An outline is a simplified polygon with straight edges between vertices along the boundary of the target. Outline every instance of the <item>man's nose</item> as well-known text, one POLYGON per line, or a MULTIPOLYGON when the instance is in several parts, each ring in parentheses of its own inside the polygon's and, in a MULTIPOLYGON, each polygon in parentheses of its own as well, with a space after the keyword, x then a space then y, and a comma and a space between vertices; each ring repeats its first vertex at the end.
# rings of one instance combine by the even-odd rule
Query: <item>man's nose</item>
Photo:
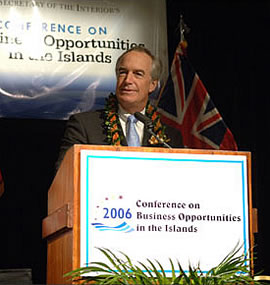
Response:
POLYGON ((125 82, 128 83, 132 83, 133 79, 133 73, 132 72, 128 72, 126 73, 125 82))

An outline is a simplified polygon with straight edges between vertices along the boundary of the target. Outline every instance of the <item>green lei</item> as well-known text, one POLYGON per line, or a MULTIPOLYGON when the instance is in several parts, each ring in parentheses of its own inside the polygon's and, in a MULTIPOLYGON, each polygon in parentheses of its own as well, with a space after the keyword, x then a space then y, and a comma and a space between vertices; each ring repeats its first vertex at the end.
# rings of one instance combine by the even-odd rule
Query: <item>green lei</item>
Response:
MULTIPOLYGON (((110 145, 120 146, 123 136, 119 119, 117 115, 118 109, 118 103, 117 99, 115 95, 111 93, 106 100, 105 112, 104 121, 104 127, 106 131, 107 141, 110 145)), ((165 133, 165 127, 161 124, 160 117, 155 107, 151 105, 149 101, 148 101, 146 106, 146 110, 145 115, 152 120, 154 126, 153 130, 158 137, 165 142, 169 141, 165 133)), ((159 144, 158 140, 154 136, 150 136, 149 142, 152 146, 159 144)))

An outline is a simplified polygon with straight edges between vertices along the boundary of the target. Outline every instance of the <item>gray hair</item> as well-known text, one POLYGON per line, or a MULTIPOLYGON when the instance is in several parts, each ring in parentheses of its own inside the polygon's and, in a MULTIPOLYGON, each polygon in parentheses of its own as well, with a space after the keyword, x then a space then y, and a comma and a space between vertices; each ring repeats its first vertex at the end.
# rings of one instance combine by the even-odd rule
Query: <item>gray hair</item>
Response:
POLYGON ((159 80, 161 76, 162 70, 162 63, 160 59, 155 56, 146 48, 142 46, 136 46, 124 52, 117 60, 115 68, 116 75, 118 75, 119 67, 122 60, 124 56, 128 53, 133 51, 140 52, 147 54, 152 60, 152 67, 151 74, 152 80, 159 80))

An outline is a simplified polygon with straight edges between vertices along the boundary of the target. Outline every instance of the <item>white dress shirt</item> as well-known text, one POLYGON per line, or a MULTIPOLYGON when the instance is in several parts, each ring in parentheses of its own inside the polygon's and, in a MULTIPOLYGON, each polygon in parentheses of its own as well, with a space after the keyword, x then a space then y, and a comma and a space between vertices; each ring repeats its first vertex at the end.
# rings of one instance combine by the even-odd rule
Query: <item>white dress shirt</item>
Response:
MULTIPOLYGON (((119 118, 123 131, 125 137, 126 137, 127 129, 127 119, 130 114, 123 109, 119 103, 118 113, 119 117, 119 118)), ((142 122, 138 121, 137 122, 135 126, 137 132, 139 136, 140 142, 142 144, 144 129, 144 124, 142 122)), ((145 109, 144 109, 140 112, 143 114, 145 114, 145 109)))

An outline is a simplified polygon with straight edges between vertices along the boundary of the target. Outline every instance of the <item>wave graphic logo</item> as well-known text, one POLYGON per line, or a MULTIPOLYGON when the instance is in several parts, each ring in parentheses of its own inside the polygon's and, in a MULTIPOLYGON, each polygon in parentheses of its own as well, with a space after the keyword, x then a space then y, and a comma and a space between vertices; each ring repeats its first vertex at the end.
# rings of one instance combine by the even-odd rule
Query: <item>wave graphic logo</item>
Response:
POLYGON ((116 231, 120 232, 129 233, 134 231, 134 229, 125 222, 122 223, 117 226, 113 227, 104 225, 103 223, 92 223, 93 226, 100 231, 116 231))

